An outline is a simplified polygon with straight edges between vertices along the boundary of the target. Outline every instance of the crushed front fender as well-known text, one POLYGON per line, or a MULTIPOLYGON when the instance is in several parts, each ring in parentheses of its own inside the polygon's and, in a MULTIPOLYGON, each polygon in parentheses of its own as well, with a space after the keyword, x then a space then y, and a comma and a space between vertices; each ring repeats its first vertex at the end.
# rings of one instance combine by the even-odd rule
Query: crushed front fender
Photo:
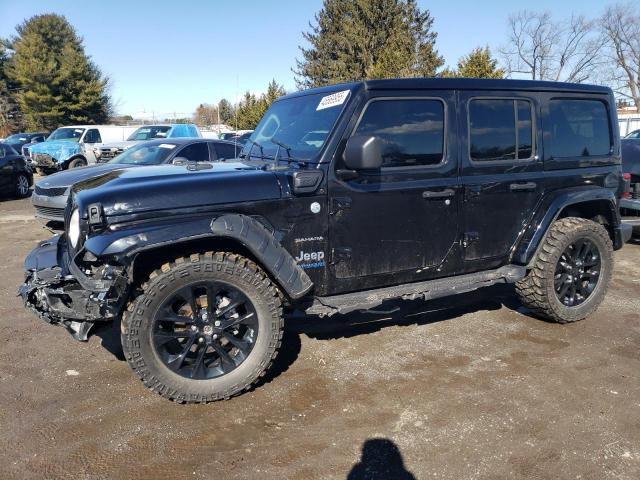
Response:
POLYGON ((19 288, 18 293, 22 298, 25 306, 46 322, 63 326, 78 340, 86 341, 91 328, 98 322, 112 320, 118 316, 126 298, 128 283, 119 270, 107 265, 93 271, 90 275, 85 274, 81 268, 70 261, 63 237, 56 236, 38 245, 25 259, 25 281, 19 288))

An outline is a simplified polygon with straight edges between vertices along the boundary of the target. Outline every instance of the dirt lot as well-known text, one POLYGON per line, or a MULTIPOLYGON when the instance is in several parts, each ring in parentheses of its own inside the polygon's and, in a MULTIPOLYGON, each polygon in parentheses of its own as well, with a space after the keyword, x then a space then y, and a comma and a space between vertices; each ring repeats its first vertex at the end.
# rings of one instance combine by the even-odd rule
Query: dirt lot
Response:
POLYGON ((296 317, 287 322, 286 342, 274 374, 259 389, 226 402, 197 406, 175 405, 146 390, 114 352, 112 330, 106 329, 86 343, 77 342, 61 328, 48 326, 23 309, 15 290, 22 280, 22 258, 49 232, 33 219, 29 200, 0 200, 0 384, 0 478, 289 478, 293 479, 404 478, 493 479, 511 478, 640 479, 640 244, 629 245, 616 254, 616 272, 606 302, 594 316, 575 325, 561 326, 534 319, 519 307, 511 288, 499 287, 429 303, 402 302, 401 311, 389 315, 362 313, 328 319, 296 317))

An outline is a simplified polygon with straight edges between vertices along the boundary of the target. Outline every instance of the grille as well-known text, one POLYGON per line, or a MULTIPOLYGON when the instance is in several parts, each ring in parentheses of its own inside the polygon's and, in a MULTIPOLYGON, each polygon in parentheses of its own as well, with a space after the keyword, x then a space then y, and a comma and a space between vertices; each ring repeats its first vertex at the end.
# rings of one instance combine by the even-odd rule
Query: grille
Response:
POLYGON ((64 195, 68 187, 63 187, 45 188, 41 187, 36 184, 34 191, 35 191, 35 194, 44 196, 48 197, 52 197, 64 195))
POLYGON ((64 209, 60 208, 47 207, 39 206, 35 206, 36 212, 41 215, 51 217, 56 217, 61 220, 64 215, 64 209))
POLYGON ((100 158, 103 161, 105 161, 113 158, 123 152, 124 150, 123 148, 119 148, 113 149, 109 148, 105 148, 100 150, 101 153, 100 158))

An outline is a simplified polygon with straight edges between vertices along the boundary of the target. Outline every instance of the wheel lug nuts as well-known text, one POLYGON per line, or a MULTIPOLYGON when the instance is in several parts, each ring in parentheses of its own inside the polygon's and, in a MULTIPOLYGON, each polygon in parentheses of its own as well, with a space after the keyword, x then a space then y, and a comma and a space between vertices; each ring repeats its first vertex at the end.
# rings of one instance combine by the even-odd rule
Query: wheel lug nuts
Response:
POLYGON ((215 333, 212 337, 214 340, 218 338, 218 335, 216 334, 215 333))
POLYGON ((200 343, 204 342, 204 338, 200 337, 198 340, 199 344, 200 343))
POLYGON ((220 326, 221 324, 221 322, 219 321, 215 321, 214 324, 216 326, 220 326))
POLYGON ((190 327, 192 331, 196 331, 197 329, 198 328, 194 325, 193 325, 190 327))

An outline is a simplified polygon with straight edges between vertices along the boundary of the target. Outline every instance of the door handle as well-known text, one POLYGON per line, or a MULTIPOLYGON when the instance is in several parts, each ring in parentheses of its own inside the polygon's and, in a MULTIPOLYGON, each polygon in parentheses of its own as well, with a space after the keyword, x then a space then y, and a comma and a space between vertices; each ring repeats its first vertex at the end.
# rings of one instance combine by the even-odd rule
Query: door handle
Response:
POLYGON ((533 182, 527 182, 525 183, 512 183, 509 187, 510 191, 531 191, 536 189, 537 185, 537 183, 533 182))
POLYGON ((455 195, 455 191, 452 189, 444 189, 446 190, 438 191, 424 191, 421 196, 425 199, 439 199, 452 197, 455 195))

